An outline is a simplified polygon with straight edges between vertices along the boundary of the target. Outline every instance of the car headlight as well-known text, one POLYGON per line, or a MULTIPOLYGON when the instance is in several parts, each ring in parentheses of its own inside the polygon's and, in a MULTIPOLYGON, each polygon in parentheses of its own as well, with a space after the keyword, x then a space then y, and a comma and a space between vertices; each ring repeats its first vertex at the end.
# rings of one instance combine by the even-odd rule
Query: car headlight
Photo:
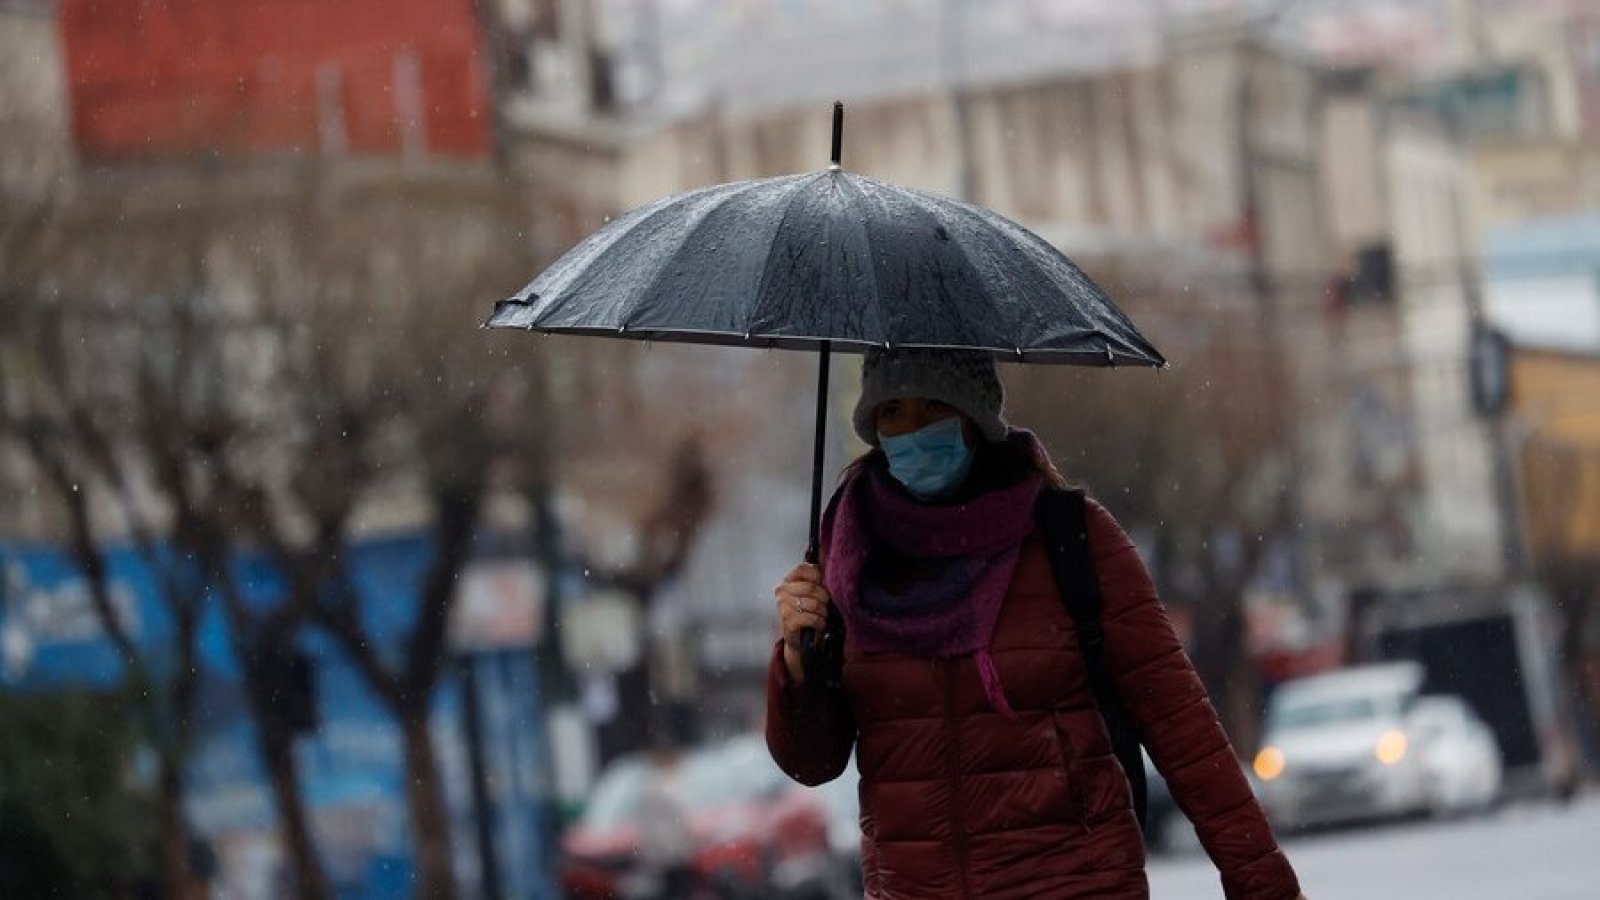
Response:
POLYGON ((1272 781, 1283 773, 1286 762, 1285 756, 1279 748, 1270 745, 1260 750, 1254 759, 1253 768, 1257 776, 1264 781, 1272 781))
POLYGON ((1375 747, 1375 756, 1383 765, 1392 766, 1398 763, 1405 757, 1408 747, 1408 740, 1404 732, 1397 730, 1391 730, 1384 733, 1379 739, 1375 747))

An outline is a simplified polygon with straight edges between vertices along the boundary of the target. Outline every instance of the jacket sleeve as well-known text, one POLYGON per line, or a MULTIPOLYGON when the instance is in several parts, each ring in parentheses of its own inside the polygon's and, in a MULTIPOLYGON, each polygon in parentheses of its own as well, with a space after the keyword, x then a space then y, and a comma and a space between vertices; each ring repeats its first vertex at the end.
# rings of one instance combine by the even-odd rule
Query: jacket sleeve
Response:
POLYGON ((1176 803, 1194 824, 1201 842, 1220 873, 1226 897, 1242 900, 1292 900, 1301 890, 1286 856, 1281 852, 1205 690, 1185 652, 1136 548, 1109 512, 1093 501, 1088 504, 1089 538, 1103 597, 1104 660, 1119 694, 1154 764, 1166 780, 1176 803))
POLYGON ((767 689, 766 740, 772 757, 782 770, 797 782, 810 786, 826 783, 838 777, 848 763, 856 738, 856 724, 843 691, 792 682, 783 658, 783 642, 778 640, 769 664, 767 689))

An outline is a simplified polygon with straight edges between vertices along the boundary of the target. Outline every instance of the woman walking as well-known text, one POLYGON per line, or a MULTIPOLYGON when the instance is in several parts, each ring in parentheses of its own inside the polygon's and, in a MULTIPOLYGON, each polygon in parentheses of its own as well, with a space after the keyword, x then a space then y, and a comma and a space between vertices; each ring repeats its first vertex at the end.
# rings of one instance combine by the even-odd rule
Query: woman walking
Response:
MULTIPOLYGON (((838 777, 854 752, 859 765, 865 894, 874 900, 950 898, 1146 898, 1143 840, 1124 773, 1109 744, 1078 638, 1036 524, 1040 494, 1066 486, 1035 436, 1003 422, 1003 391, 987 353, 900 349, 867 354, 853 425, 872 450, 848 468, 822 522, 821 566, 800 565, 774 590, 782 633, 769 668, 767 738, 774 760, 794 779, 813 786, 838 777), (801 632, 825 629, 830 606, 835 606, 846 624, 842 691, 806 682, 799 651, 801 632)), ((1086 515, 1094 572, 1103 598, 1101 659, 1143 743, 1220 871, 1228 898, 1292 900, 1300 895, 1295 874, 1279 849, 1134 547, 1110 514, 1091 500, 1086 515)))

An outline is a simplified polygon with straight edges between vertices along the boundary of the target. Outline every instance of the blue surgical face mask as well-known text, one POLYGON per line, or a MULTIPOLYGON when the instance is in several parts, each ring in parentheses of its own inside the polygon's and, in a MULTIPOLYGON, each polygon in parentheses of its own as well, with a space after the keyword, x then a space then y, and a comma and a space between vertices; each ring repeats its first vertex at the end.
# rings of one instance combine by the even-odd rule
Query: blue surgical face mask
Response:
POLYGON ((962 422, 960 416, 951 416, 911 433, 894 437, 879 435, 880 445, 886 455, 891 475, 918 499, 927 500, 949 493, 963 482, 971 468, 974 454, 964 438, 962 422))

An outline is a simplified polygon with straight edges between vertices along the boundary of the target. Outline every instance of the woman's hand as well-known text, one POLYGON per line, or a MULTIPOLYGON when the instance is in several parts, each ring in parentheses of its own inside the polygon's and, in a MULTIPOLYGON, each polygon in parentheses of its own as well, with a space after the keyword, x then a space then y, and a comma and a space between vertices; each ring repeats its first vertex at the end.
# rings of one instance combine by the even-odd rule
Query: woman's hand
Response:
POLYGON ((801 633, 807 629, 814 630, 819 638, 826 627, 831 596, 822 583, 822 573, 817 566, 803 562, 790 572, 774 590, 784 646, 784 660, 793 684, 801 684, 805 680, 800 650, 801 633))

